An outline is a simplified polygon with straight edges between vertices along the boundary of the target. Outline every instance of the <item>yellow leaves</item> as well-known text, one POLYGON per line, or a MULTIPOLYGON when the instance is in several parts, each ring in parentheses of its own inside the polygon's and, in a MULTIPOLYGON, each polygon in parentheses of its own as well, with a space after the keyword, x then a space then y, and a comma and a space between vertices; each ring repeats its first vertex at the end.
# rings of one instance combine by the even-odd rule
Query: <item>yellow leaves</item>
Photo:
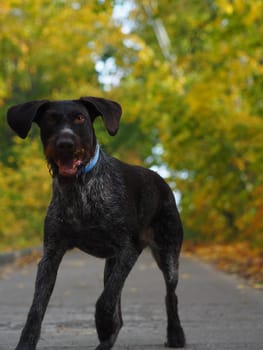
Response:
POLYGON ((262 84, 262 38, 263 0, 248 1, 244 0, 215 0, 213 8, 205 2, 168 1, 160 2, 156 12, 156 18, 160 17, 164 22, 177 58, 176 64, 181 73, 179 81, 171 72, 171 62, 162 58, 153 34, 146 17, 138 12, 132 19, 139 24, 137 33, 146 41, 140 44, 141 51, 130 68, 134 74, 127 77, 128 84, 121 86, 120 90, 124 88, 123 96, 131 95, 133 99, 130 109, 131 114, 140 115, 142 128, 153 135, 152 129, 158 128, 157 141, 161 140, 164 151, 162 158, 174 172, 177 189, 182 192, 181 208, 187 235, 195 239, 222 241, 248 238, 262 248, 263 242, 259 238, 262 233, 262 209, 258 202, 262 200, 262 195, 256 189, 263 180, 263 159, 262 84), (175 19, 169 15, 169 11, 177 14, 175 19), (183 171, 187 175, 183 178, 179 176, 183 171))
POLYGON ((0 248, 9 247, 16 249, 26 245, 32 246, 32 239, 36 243, 42 232, 42 224, 48 202, 50 195, 50 177, 45 162, 41 153, 38 140, 22 140, 15 137, 14 155, 9 158, 9 164, 0 164, 1 168, 0 179, 0 238, 1 236, 0 248))
POLYGON ((145 48, 143 48, 139 51, 138 55, 139 61, 140 59, 142 64, 143 64, 147 63, 151 61, 154 55, 154 54, 151 48, 143 47, 145 48))
POLYGON ((11 7, 10 4, 11 3, 5 2, 2 1, 0 5, 0 14, 2 14, 2 16, 7 14, 10 10, 11 7))
POLYGON ((213 112, 212 110, 211 99, 214 97, 218 96, 219 92, 218 91, 220 87, 220 85, 219 84, 215 84, 214 81, 203 81, 205 82, 200 82, 194 85, 193 84, 191 89, 186 97, 186 101, 188 104, 191 111, 194 115, 212 116, 213 112))
POLYGON ((248 24, 254 21, 259 17, 261 16, 262 5, 262 1, 260 0, 256 0, 248 2, 247 0, 216 0, 216 2, 219 7, 222 11, 224 13, 228 15, 231 15, 235 13, 239 15, 240 15, 244 14, 246 19, 247 24, 248 24))
POLYGON ((255 1, 251 1, 248 13, 246 15, 244 20, 247 25, 249 25, 261 19, 262 19, 263 8, 263 4, 261 0, 253 0, 255 1))
POLYGON ((245 0, 233 0, 233 5, 237 13, 240 14, 245 13, 246 9, 246 5, 247 1, 245 0))
POLYGON ((240 171, 244 171, 246 166, 245 161, 245 159, 241 158, 237 158, 235 159, 234 160, 235 165, 240 171))
MULTIPOLYGON (((0 105, 7 99, 11 101, 13 92, 21 101, 23 96, 63 98, 85 95, 101 95, 102 91, 98 82, 94 67, 96 60, 114 58, 123 78, 120 85, 111 94, 125 106, 123 122, 134 123, 128 130, 122 140, 129 139, 131 129, 141 129, 136 140, 141 145, 139 153, 132 145, 132 151, 123 151, 133 162, 139 162, 138 155, 145 155, 145 144, 153 146, 154 142, 162 142, 165 160, 171 169, 184 172, 187 176, 178 179, 178 186, 182 193, 182 209, 186 228, 199 237, 220 240, 235 236, 254 238, 262 233, 262 208, 260 203, 262 196, 258 185, 263 182, 262 103, 262 49, 261 45, 263 4, 262 0, 215 0, 215 6, 210 7, 206 1, 163 1, 153 8, 154 15, 161 18, 169 34, 173 52, 177 58, 175 63, 164 59, 142 5, 147 5, 148 0, 142 3, 136 0, 131 15, 131 31, 123 31, 111 15, 113 9, 110 1, 85 1, 74 4, 70 1, 21 1, 2 0, 0 7, 1 36, 5 41, 4 60, 0 58, 1 68, 4 73, 0 78, 0 105), (176 63, 176 70, 171 69, 176 63)), ((30 230, 29 220, 37 227, 40 221, 40 212, 44 212, 44 204, 49 192, 49 175, 35 143, 31 146, 17 139, 14 154, 8 160, 10 164, 3 164, 3 173, 0 177, 0 189, 5 189, 4 194, 0 199, 4 222, 13 220, 6 211, 19 213, 22 232, 30 230), (30 217, 25 221, 25 212, 30 217)), ((6 230, 0 219, 0 235, 6 230)), ((11 227, 17 236, 19 228, 11 227)))
POLYGON ((20 44, 21 53, 22 51, 23 54, 27 54, 29 50, 29 48, 27 44, 23 42, 20 44))
POLYGON ((230 15, 232 14, 234 10, 234 6, 233 6, 232 2, 231 2, 228 0, 218 0, 216 1, 217 3, 226 14, 230 15))
POLYGON ((108 2, 86 1, 75 2, 69 1, 53 1, 49 2, 45 0, 27 1, 19 1, 3 0, 1 3, 0 20, 2 24, 0 34, 2 54, 0 61, 1 71, 4 75, 3 84, 0 77, 0 104, 8 95, 8 101, 12 100, 12 95, 15 90, 17 96, 30 96, 34 98, 49 97, 62 95, 73 96, 82 96, 85 88, 84 96, 89 93, 89 89, 101 91, 96 73, 94 68, 95 62, 103 54, 106 45, 120 48, 123 44, 121 30, 112 19, 112 3, 108 2))
POLYGON ((7 88, 5 82, 1 77, 0 75, 0 108, 3 105, 4 101, 4 100, 7 96, 7 88))
POLYGON ((241 17, 245 24, 248 26, 255 22, 260 20, 262 17, 263 5, 262 0, 255 0, 251 1, 241 0, 216 0, 216 2, 220 9, 223 13, 229 16, 235 15, 235 14, 241 17))

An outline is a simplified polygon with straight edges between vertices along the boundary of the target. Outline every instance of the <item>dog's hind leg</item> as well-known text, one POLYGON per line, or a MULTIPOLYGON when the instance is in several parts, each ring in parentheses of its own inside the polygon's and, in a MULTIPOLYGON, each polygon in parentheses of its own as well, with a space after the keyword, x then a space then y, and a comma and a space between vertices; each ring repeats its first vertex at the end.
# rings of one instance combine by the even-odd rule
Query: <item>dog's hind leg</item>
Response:
MULTIPOLYGON (((115 258, 110 258, 106 260, 104 272, 104 286, 105 286, 111 274, 112 273, 117 262, 117 259, 115 258)), ((123 325, 122 315, 121 308, 121 294, 120 292, 118 299, 118 301, 116 305, 115 316, 115 321, 117 325, 116 327, 118 331, 119 333, 119 331, 123 325)))
POLYGON ((100 342, 100 344, 95 350, 110 350, 115 342, 122 325, 122 321, 120 305, 121 292, 125 281, 128 275, 136 261, 141 251, 135 248, 132 243, 129 243, 118 256, 107 261, 105 266, 104 279, 105 284, 104 289, 96 304, 96 309, 95 318, 97 331, 100 342))
POLYGON ((182 241, 183 232, 179 216, 176 208, 173 204, 171 207, 165 208, 160 216, 158 221, 155 226, 155 244, 151 247, 153 255, 159 267, 163 274, 166 286, 166 295, 165 299, 167 316, 167 342, 165 345, 172 348, 180 348, 185 346, 185 338, 183 329, 181 325, 178 313, 178 299, 175 292, 178 281, 178 270, 179 264, 178 259, 182 241))

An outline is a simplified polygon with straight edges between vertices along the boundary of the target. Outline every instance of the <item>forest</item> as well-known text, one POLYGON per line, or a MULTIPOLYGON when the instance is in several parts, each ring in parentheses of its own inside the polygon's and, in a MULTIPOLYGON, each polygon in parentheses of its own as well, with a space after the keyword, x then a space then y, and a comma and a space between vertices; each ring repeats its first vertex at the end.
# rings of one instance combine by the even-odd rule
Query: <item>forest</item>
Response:
POLYGON ((43 222, 50 195, 51 181, 38 137, 38 127, 34 127, 26 140, 18 139, 6 124, 6 111, 10 105, 36 99, 69 99, 84 96, 101 96, 118 101, 124 107, 119 133, 113 138, 109 137, 98 119, 95 126, 99 141, 103 149, 125 161, 150 167, 164 174, 175 192, 184 226, 186 242, 192 247, 199 245, 238 245, 239 249, 232 255, 241 255, 249 251, 255 252, 262 263, 263 200, 263 45, 263 2, 259 0, 172 0, 54 0, 2 0, 0 6, 0 192, 0 251, 38 245, 41 239, 43 222))

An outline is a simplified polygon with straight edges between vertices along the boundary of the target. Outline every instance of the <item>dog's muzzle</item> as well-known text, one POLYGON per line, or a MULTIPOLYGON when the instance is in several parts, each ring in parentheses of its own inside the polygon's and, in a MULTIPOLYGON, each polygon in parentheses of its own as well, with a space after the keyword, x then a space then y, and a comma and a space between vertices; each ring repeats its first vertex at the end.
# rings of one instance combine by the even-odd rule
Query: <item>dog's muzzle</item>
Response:
POLYGON ((56 137, 51 140, 47 148, 46 153, 47 158, 50 162, 51 159, 56 165, 60 176, 69 177, 75 176, 79 167, 83 164, 84 159, 87 155, 87 151, 81 146, 79 139, 71 130, 62 130, 56 137))

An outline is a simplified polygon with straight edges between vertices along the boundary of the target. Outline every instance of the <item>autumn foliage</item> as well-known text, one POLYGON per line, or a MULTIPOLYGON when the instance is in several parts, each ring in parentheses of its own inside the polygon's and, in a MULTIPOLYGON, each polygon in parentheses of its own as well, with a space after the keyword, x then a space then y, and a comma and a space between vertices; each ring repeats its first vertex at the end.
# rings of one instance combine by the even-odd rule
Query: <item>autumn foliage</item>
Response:
POLYGON ((16 139, 6 125, 5 114, 9 105, 31 99, 52 98, 73 98, 85 95, 99 95, 116 99, 125 107, 119 135, 112 139, 107 137, 101 124, 97 125, 99 140, 105 149, 127 161, 144 162, 146 166, 163 165, 169 170, 169 182, 180 195, 179 205, 186 233, 186 239, 196 244, 201 242, 223 244, 237 242, 248 245, 252 251, 262 249, 263 213, 263 102, 262 98, 263 80, 263 51, 262 47, 263 27, 263 2, 259 0, 250 1, 236 0, 187 1, 150 0, 110 1, 105 0, 79 1, 58 0, 54 1, 2 0, 0 6, 0 104, 1 108, 0 129, 1 133, 0 178, 0 249, 5 249, 38 244, 42 231, 42 222, 50 194, 50 179, 37 138, 37 128, 33 130, 28 140, 22 141, 16 139), (164 27, 166 33, 159 34, 164 27))
MULTIPOLYGON (((263 253, 259 249, 253 248, 246 242, 239 242, 228 244, 204 244, 194 245, 189 241, 184 244, 184 255, 197 256, 204 261, 214 265, 215 267, 228 273, 234 274, 249 282, 255 289, 263 289, 263 272, 262 268, 263 264, 263 253)), ((241 279, 237 288, 241 289, 245 287, 241 279)))

